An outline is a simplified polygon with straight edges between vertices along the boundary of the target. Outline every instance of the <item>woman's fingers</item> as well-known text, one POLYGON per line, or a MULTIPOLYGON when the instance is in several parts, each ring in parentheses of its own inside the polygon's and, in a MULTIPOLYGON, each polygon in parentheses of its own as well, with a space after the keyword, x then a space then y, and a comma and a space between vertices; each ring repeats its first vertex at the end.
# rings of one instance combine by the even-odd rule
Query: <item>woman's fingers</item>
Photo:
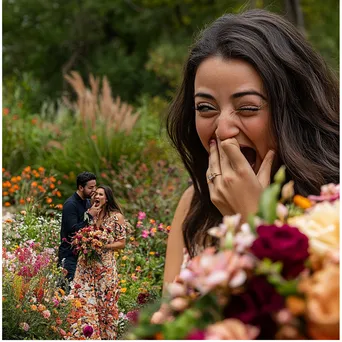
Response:
MULTIPOLYGON (((239 144, 235 138, 228 138, 221 142, 221 150, 225 153, 223 153, 228 161, 228 163, 227 167, 234 170, 234 171, 238 171, 244 168, 249 167, 249 164, 247 160, 243 154, 240 149, 240 145, 239 144)), ((226 162, 225 165, 227 164, 226 162)))
MULTIPOLYGON (((209 183, 211 182, 208 178, 209 177, 214 175, 218 175, 222 174, 221 169, 219 153, 217 143, 213 138, 210 143, 209 163, 208 169, 206 174, 209 183)), ((212 180, 215 178, 214 176, 212 180)))
POLYGON ((265 188, 270 184, 271 172, 273 161, 275 156, 275 152, 273 150, 269 150, 266 155, 260 167, 257 177, 259 181, 263 188, 265 188))

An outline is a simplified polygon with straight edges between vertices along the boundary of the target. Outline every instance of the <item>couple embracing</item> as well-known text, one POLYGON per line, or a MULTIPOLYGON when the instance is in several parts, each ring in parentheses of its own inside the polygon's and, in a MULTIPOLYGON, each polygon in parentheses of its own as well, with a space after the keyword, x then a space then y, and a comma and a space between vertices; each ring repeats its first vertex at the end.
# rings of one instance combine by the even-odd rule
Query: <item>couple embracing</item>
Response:
POLYGON ((59 263, 67 272, 66 278, 70 281, 71 286, 70 297, 74 304, 68 319, 71 326, 71 339, 81 338, 85 333, 91 334, 91 339, 116 339, 117 333, 115 325, 119 314, 117 304, 119 293, 119 284, 114 251, 125 247, 126 235, 126 223, 121 210, 114 197, 112 189, 106 185, 96 186, 96 176, 89 172, 83 172, 77 176, 77 191, 64 203, 62 215, 61 236, 61 242, 58 255, 59 263), (86 226, 95 231, 99 230, 108 232, 108 243, 103 245, 99 254, 99 258, 88 264, 84 255, 78 256, 71 244, 74 235, 86 226))

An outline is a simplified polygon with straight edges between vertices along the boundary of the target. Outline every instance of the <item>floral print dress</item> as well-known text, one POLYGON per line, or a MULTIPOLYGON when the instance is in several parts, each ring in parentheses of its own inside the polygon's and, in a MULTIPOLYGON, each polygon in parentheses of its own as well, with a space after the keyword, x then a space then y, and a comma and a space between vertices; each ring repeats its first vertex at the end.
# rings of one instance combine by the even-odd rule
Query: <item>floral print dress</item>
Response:
MULTIPOLYGON (((79 257, 74 280, 71 285, 71 291, 69 296, 72 302, 72 308, 68 318, 71 334, 68 339, 84 339, 89 336, 91 340, 100 339, 116 340, 117 336, 117 325, 119 314, 118 310, 119 284, 114 255, 114 251, 109 249, 102 249, 99 260, 86 261, 83 255, 79 257)), ((126 225, 119 224, 116 213, 111 213, 111 215, 105 218, 99 228, 94 225, 94 229, 111 229, 109 244, 126 238, 126 225)))

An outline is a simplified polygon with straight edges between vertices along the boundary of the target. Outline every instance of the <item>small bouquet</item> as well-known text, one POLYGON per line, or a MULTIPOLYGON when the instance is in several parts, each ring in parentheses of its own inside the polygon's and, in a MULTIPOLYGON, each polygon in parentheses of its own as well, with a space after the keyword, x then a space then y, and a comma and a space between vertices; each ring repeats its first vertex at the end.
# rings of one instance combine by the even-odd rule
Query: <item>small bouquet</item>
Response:
POLYGON ((207 248, 190 261, 173 283, 168 285, 168 296, 154 316, 155 325, 151 323, 152 309, 140 312, 137 327, 127 334, 126 339, 298 339, 339 339, 339 185, 329 184, 322 187, 321 196, 310 196, 306 198, 298 195, 294 196, 293 181, 280 188, 286 175, 282 167, 276 175, 275 180, 263 193, 259 205, 259 212, 239 227, 240 215, 226 216, 220 226, 211 228, 208 233, 218 238, 220 242, 219 248, 207 248))
POLYGON ((100 259, 100 253, 104 245, 108 244, 108 238, 109 238, 107 230, 100 229, 93 226, 88 226, 84 228, 75 233, 72 239, 71 244, 74 248, 75 253, 78 253, 80 257, 82 255, 87 261, 98 260, 100 259))

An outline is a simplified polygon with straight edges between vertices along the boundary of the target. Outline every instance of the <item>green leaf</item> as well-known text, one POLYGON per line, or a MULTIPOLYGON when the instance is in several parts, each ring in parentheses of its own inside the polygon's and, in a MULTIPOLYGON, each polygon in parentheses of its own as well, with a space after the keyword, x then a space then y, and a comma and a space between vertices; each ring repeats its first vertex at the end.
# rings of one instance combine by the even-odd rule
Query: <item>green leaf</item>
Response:
POLYGON ((271 185, 265 189, 261 196, 259 206, 259 216, 265 221, 270 224, 274 223, 277 217, 276 212, 277 203, 281 188, 281 184, 276 183, 271 185))

